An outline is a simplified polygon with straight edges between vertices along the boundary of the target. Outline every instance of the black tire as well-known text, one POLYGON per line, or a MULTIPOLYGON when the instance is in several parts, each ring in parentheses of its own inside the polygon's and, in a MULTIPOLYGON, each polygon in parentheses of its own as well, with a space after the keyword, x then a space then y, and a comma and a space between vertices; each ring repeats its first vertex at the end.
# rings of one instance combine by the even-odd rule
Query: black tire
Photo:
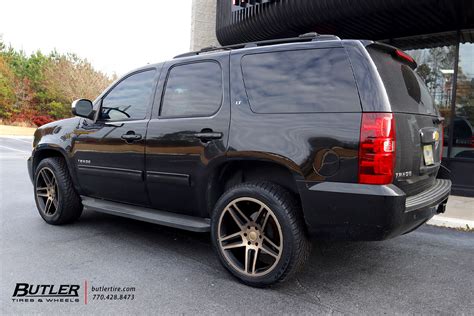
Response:
POLYGON ((63 158, 56 157, 50 157, 42 160, 38 165, 35 171, 34 184, 34 190, 36 206, 41 216, 48 224, 59 225, 70 223, 75 221, 82 215, 83 206, 80 198, 75 190, 66 164, 63 158), (39 196, 39 192, 47 192, 47 190, 38 189, 38 185, 45 186, 43 175, 43 172, 47 172, 48 175, 53 174, 56 183, 54 195, 57 199, 55 207, 48 213, 45 210, 47 197, 39 196))
MULTIPOLYGON (((216 203, 211 220, 211 233, 213 246, 223 266, 234 276, 243 283, 255 287, 263 287, 289 279, 302 267, 309 256, 311 245, 308 239, 300 207, 293 195, 280 186, 270 182, 250 182, 236 185, 225 192, 216 203), (257 272, 253 263, 253 271, 248 271, 247 267, 240 266, 240 271, 236 266, 236 256, 230 254, 224 250, 223 240, 229 237, 221 235, 223 225, 218 222, 231 221, 222 214, 232 208, 234 201, 241 203, 252 203, 245 198, 259 201, 269 208, 274 215, 273 222, 278 222, 282 236, 280 240, 281 251, 279 259, 276 259, 272 269, 262 275, 249 275, 257 272)), ((258 227, 258 219, 254 219, 261 212, 255 212, 246 218, 254 223, 258 227)), ((242 239, 242 243, 247 243, 249 234, 237 236, 237 245, 242 239)), ((244 261, 247 261, 246 253, 250 252, 246 246, 239 246, 244 248, 244 261)), ((253 258, 263 251, 249 249, 251 253, 255 253, 253 258)), ((258 228, 263 230, 262 235, 265 235, 265 223, 258 228)), ((227 235, 240 234, 239 231, 227 235)), ((241 204, 239 212, 243 212, 241 204)), ((237 223, 234 216, 231 217, 237 223)), ((241 227, 238 223, 235 227, 241 227)), ((259 245, 263 248, 263 242, 259 245)), ((243 227, 246 229, 251 227, 243 227)))

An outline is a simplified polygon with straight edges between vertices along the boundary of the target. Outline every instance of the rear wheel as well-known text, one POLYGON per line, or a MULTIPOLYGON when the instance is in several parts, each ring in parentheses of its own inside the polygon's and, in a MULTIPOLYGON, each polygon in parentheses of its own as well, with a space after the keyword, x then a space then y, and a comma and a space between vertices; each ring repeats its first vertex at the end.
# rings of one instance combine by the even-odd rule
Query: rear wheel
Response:
POLYGON ((81 201, 74 188, 65 161, 61 158, 54 157, 47 158, 41 161, 36 169, 34 180, 34 189, 37 208, 42 218, 49 224, 58 225, 72 222, 78 219, 82 213, 83 207, 81 201))
POLYGON ((216 205, 212 218, 212 241, 222 263, 231 273, 244 283, 252 286, 263 287, 288 278, 302 266, 309 253, 309 243, 306 236, 300 209, 291 194, 280 186, 267 182, 245 183, 234 187, 225 192, 216 205))

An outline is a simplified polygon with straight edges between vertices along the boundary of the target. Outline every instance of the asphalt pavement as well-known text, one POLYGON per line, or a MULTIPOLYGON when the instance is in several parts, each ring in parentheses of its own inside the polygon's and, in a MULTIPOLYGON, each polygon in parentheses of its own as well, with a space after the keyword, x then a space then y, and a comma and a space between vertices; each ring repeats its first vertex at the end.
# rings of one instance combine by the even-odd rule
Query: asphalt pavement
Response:
POLYGON ((312 254, 306 267, 294 280, 265 289, 256 289, 240 284, 223 269, 212 251, 209 235, 187 232, 93 212, 86 210, 78 222, 65 226, 52 226, 45 223, 37 212, 26 167, 26 160, 31 150, 31 140, 27 138, 0 138, 0 295, 1 315, 33 313, 38 314, 195 314, 221 313, 260 314, 415 314, 474 314, 474 233, 429 226, 424 226, 412 233, 383 242, 340 242, 314 241, 312 254), (80 286, 78 302, 21 302, 12 297, 17 283, 39 284, 59 286, 65 284, 80 286), (97 292, 97 287, 128 287, 128 292, 105 291, 97 292))

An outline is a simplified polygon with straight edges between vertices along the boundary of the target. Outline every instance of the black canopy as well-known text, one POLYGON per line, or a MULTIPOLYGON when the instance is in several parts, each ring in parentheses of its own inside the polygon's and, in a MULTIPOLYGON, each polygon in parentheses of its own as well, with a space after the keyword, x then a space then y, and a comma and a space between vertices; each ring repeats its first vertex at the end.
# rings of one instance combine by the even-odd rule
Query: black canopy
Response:
MULTIPOLYGON (((454 31, 474 28, 474 0, 468 0, 318 0, 237 0, 235 6, 233 0, 217 0, 217 22, 216 29, 219 42, 224 45, 278 38, 291 37, 308 32, 317 32, 323 34, 333 34, 343 38, 351 38, 381 40, 387 40, 395 38, 407 38, 399 42, 399 46, 430 46, 457 40, 452 35, 454 31), (436 37, 431 36, 419 37, 418 35, 428 34, 439 33, 436 37), (409 42, 412 36, 417 36, 415 41, 409 42)), ((472 32, 464 32, 461 41, 472 41, 472 32)))

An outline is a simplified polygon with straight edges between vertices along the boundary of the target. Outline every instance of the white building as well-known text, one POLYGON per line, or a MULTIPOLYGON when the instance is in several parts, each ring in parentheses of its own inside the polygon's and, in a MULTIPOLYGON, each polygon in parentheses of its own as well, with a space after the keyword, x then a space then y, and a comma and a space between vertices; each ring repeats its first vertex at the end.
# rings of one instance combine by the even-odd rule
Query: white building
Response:
POLYGON ((216 4, 218 0, 192 0, 191 40, 190 47, 191 51, 198 50, 204 47, 214 46, 218 46, 219 44, 216 37, 216 4))

